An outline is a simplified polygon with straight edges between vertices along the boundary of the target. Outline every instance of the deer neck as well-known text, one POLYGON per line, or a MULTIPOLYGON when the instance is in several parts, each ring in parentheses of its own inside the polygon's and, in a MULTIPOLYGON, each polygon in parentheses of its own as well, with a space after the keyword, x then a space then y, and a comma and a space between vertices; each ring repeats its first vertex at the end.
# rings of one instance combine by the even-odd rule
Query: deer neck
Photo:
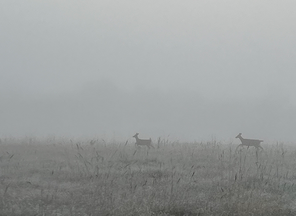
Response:
POLYGON ((135 136, 136 142, 140 141, 139 140, 138 136, 135 136))
POLYGON ((242 138, 242 136, 237 137, 239 138, 242 143, 244 142, 244 138, 242 138))

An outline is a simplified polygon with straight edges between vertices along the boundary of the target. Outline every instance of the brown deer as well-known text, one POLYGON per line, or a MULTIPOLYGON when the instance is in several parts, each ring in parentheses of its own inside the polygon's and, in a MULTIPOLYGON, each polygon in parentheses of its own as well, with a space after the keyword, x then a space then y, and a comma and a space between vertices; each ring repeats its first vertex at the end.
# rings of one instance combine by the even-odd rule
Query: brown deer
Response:
POLYGON ((236 151, 239 147, 243 146, 247 146, 249 148, 251 146, 255 147, 258 151, 259 147, 262 151, 263 149, 260 144, 262 141, 263 143, 263 140, 251 139, 245 139, 241 136, 242 134, 243 133, 239 133, 236 137, 237 138, 239 138, 241 142, 241 144, 237 146, 236 151))
POLYGON ((147 146, 150 150, 150 147, 154 148, 154 146, 152 144, 151 138, 149 139, 142 139, 138 138, 139 133, 137 133, 133 136, 136 140, 136 141, 135 145, 140 146, 147 146))

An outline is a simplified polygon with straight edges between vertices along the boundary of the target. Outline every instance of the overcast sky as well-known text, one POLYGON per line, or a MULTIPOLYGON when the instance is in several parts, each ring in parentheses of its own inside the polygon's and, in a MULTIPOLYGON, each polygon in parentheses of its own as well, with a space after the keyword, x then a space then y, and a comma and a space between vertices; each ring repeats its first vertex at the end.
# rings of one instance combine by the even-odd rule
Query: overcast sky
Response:
POLYGON ((158 136, 168 137, 173 140, 208 140, 214 137, 218 140, 232 139, 241 131, 246 138, 258 138, 268 140, 279 140, 296 141, 295 127, 296 123, 296 13, 296 0, 224 0, 203 0, 199 1, 159 0, 140 1, 136 0, 115 1, 91 0, 87 1, 71 0, 1 0, 0 8, 0 136, 43 136, 52 135, 70 137, 84 136, 126 139, 139 132, 139 137, 157 139, 158 136))

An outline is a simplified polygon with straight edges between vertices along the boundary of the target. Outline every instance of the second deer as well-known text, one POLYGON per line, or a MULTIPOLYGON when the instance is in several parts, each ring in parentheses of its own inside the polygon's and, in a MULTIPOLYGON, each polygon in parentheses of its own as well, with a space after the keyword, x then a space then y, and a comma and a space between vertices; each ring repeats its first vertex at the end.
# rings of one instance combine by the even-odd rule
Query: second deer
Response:
POLYGON ((255 147, 258 151, 259 147, 262 151, 263 149, 260 144, 262 141, 263 143, 263 140, 251 139, 246 139, 241 136, 242 134, 243 133, 239 133, 236 137, 237 138, 239 138, 241 142, 241 144, 237 146, 236 151, 239 147, 243 146, 247 146, 249 148, 251 146, 255 147))

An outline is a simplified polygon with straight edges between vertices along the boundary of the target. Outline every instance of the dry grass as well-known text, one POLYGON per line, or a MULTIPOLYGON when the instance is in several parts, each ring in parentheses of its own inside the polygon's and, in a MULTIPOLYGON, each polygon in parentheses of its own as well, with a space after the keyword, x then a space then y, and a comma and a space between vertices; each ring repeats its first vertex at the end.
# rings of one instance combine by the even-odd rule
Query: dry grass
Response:
POLYGON ((124 143, 107 143, 95 140, 69 141, 53 139, 44 141, 29 138, 20 140, 14 139, 3 139, 0 148, 0 215, 94 215, 136 215, 173 215, 178 216, 225 215, 252 215, 263 216, 267 215, 282 216, 296 215, 295 203, 296 191, 296 147, 289 147, 282 144, 264 144, 265 152, 257 152, 252 148, 242 148, 237 153, 233 152, 236 146, 229 144, 220 144, 214 141, 206 143, 159 143, 155 149, 137 148, 132 144, 124 143))

